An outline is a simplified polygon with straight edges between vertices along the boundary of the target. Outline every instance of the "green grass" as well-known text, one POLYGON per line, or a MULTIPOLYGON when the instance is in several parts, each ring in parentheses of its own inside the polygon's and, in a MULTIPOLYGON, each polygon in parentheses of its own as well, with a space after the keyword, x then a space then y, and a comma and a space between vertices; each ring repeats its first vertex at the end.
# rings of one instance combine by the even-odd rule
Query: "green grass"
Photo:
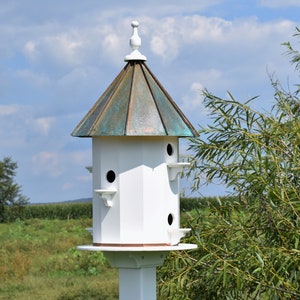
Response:
MULTIPOLYGON (((9 207, 7 223, 0 223, 0 300, 9 299, 73 300, 86 299, 118 299, 118 271, 111 268, 102 253, 78 251, 75 246, 92 243, 91 235, 84 228, 92 226, 92 219, 86 217, 91 209, 91 204, 68 204, 28 206, 15 211, 9 207)), ((182 208, 181 221, 183 227, 190 227, 190 219, 201 221, 208 212, 208 207, 215 203, 213 198, 207 199, 182 199, 181 204, 182 208)), ((163 297, 157 299, 167 299, 163 297)))
POLYGON ((91 243, 91 235, 83 229, 91 226, 91 219, 63 220, 52 220, 33 219, 6 224, 0 224, 0 299, 48 299, 68 300, 75 299, 118 299, 118 281, 117 270, 110 268, 102 253, 78 251, 75 246, 91 243))

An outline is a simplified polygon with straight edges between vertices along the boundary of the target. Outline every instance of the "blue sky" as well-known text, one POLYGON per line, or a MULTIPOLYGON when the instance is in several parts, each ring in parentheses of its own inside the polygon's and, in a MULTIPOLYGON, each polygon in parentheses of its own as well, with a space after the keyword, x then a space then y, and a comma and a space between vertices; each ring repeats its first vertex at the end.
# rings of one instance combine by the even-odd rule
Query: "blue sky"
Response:
MULTIPOLYGON (((260 109, 269 110, 272 104, 273 94, 267 72, 276 74, 284 85, 293 85, 297 79, 280 43, 288 41, 298 43, 292 35, 299 24, 300 4, 299 0, 243 0, 129 1, 111 1, 82 0, 63 1, 13 0, 0 2, 0 159, 10 155, 18 164, 17 182, 23 187, 23 192, 33 202, 48 202, 68 200, 91 196, 91 176, 84 167, 91 164, 91 140, 71 137, 70 133, 114 78, 124 66, 124 56, 130 53, 128 41, 131 35, 131 21, 135 19, 140 23, 139 32, 142 39, 141 52, 148 57, 147 64, 196 128, 209 122, 203 109, 200 91, 204 88, 221 97, 225 97, 228 90, 242 101, 256 95, 260 96, 255 105, 260 109)), ((199 191, 204 195, 217 195, 222 192, 221 188, 214 186, 199 191)))

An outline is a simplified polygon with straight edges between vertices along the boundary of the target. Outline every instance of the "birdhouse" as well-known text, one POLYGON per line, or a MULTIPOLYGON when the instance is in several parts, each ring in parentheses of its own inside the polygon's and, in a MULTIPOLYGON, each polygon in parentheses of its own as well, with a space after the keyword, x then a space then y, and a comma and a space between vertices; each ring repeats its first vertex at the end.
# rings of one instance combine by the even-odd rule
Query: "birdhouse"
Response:
POLYGON ((132 52, 125 57, 126 64, 121 71, 71 134, 77 137, 91 137, 92 141, 93 211, 93 245, 106 247, 132 247, 165 246, 176 245, 189 229, 180 228, 179 175, 188 164, 179 161, 178 139, 182 137, 189 137, 196 136, 197 132, 154 75, 146 64, 146 57, 139 52, 141 41, 138 35, 138 22, 132 22, 133 32, 130 42, 132 52))

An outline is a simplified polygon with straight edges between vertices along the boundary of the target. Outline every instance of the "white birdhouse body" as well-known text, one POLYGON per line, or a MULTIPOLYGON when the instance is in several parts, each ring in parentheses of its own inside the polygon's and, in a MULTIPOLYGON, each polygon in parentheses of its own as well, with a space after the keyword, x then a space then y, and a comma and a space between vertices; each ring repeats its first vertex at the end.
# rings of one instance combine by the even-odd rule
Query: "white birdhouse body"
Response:
POLYGON ((94 137, 93 142, 93 240, 95 245, 172 245, 170 230, 179 229, 179 191, 178 174, 172 177, 172 166, 178 162, 178 137, 94 137))
POLYGON ((132 22, 134 33, 130 41, 133 50, 131 54, 125 57, 127 64, 74 130, 71 135, 79 137, 91 137, 93 141, 93 240, 94 246, 127 246, 176 245, 188 230, 179 228, 179 175, 186 163, 178 163, 178 138, 196 136, 197 132, 145 63, 146 58, 138 50, 141 42, 137 32, 137 22, 132 22))

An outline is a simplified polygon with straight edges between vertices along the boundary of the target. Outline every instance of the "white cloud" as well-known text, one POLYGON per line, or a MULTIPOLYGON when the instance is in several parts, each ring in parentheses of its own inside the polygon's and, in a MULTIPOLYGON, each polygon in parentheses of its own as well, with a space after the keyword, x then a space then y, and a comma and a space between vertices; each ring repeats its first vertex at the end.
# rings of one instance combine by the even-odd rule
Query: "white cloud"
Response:
POLYGON ((183 18, 182 23, 181 29, 181 33, 183 40, 186 44, 193 44, 206 41, 204 42, 214 41, 220 43, 226 41, 226 35, 233 31, 233 26, 232 21, 227 21, 223 19, 214 17, 207 17, 199 15, 194 15, 192 16, 187 16, 183 18))
POLYGON ((203 96, 202 98, 201 92, 203 89, 204 88, 201 83, 197 82, 192 83, 192 84, 188 95, 186 95, 182 98, 183 108, 186 111, 192 111, 199 110, 202 106, 203 96))
POLYGON ((15 104, 11 105, 0 105, 0 116, 10 116, 14 115, 20 111, 20 106, 15 104))
POLYGON ((41 151, 37 153, 32 156, 32 167, 35 174, 42 174, 46 176, 53 177, 58 177, 61 175, 72 165, 80 168, 82 174, 76 177, 76 180, 83 181, 90 180, 90 176, 88 172, 85 168, 85 166, 90 165, 91 155, 91 151, 72 151, 70 152, 60 151, 41 151))
MULTIPOLYGON (((142 45, 141 52, 147 56, 150 51, 164 61, 170 63, 179 58, 190 55, 201 54, 207 51, 217 56, 232 55, 238 54, 238 58, 248 50, 252 57, 262 51, 271 51, 275 42, 280 45, 284 36, 290 36, 296 24, 286 20, 260 23, 257 18, 247 18, 231 21, 215 17, 208 17, 195 14, 187 16, 174 16, 158 19, 154 17, 141 17, 139 32, 142 39, 142 45)), ((18 75, 33 84, 41 86, 49 83, 50 73, 56 72, 55 76, 59 75, 59 79, 79 68, 89 68, 97 66, 102 69, 103 64, 122 66, 124 55, 131 53, 127 42, 131 35, 130 18, 120 19, 113 24, 108 24, 103 20, 94 18, 89 26, 79 24, 70 28, 55 23, 47 26, 47 31, 43 32, 32 37, 28 36, 22 50, 34 66, 34 69, 18 71, 18 75)), ((199 61, 201 57, 193 57, 199 61)), ((205 62, 208 58, 204 57, 205 62)))
POLYGON ((90 161, 91 159, 91 151, 89 150, 85 150, 87 151, 75 151, 70 154, 70 158, 72 162, 77 164, 78 165, 82 166, 83 169, 90 161))
POLYGON ((91 155, 91 151, 89 150, 87 151, 74 151, 70 153, 63 153, 62 155, 64 158, 62 162, 65 166, 65 170, 76 167, 77 170, 73 169, 76 173, 72 175, 65 176, 65 179, 68 178, 61 186, 62 191, 70 191, 75 189, 79 186, 86 186, 86 188, 91 189, 92 185, 92 177, 90 173, 86 170, 85 166, 90 165, 91 155))
MULTIPOLYGON (((229 56, 235 56, 240 57, 248 53, 252 59, 257 57, 264 58, 278 50, 273 45, 281 46, 280 44, 293 33, 295 27, 294 23, 288 20, 284 20, 267 22, 261 22, 256 18, 251 17, 230 21, 214 17, 209 17, 198 15, 180 17, 169 17, 160 20, 159 25, 157 20, 148 18, 142 26, 146 26, 145 34, 142 39, 151 41, 151 51, 163 60, 170 63, 179 58, 199 60, 203 59, 205 63, 209 62, 208 59, 214 60, 213 55, 215 55, 215 61, 222 57, 227 56, 226 62, 230 61, 229 56), (201 58, 201 54, 209 55, 210 56, 201 58), (192 54, 193 57, 187 56, 192 54), (150 30, 151 26, 154 29, 150 30)), ((247 65, 247 61, 243 61, 244 65, 247 65)))
MULTIPOLYGON (((118 64, 123 58, 126 54, 125 52, 124 54, 124 48, 121 42, 120 36, 115 33, 110 33, 103 37, 102 46, 102 55, 104 55, 105 59, 111 62, 112 63, 116 63, 118 64)), ((130 52, 129 47, 128 48, 128 52, 130 52)))
POLYGON ((24 70, 17 70, 16 73, 17 77, 18 77, 30 84, 32 86, 40 87, 44 87, 50 84, 51 82, 50 78, 45 74, 39 73, 35 71, 27 69, 28 70, 22 69, 24 70))
POLYGON ((62 190, 65 191, 71 190, 74 186, 74 183, 69 182, 65 182, 62 186, 62 190))
POLYGON ((69 72, 72 68, 77 67, 84 66, 92 62, 96 54, 95 47, 99 53, 100 51, 100 40, 97 40, 95 36, 97 31, 93 28, 78 27, 72 28, 67 28, 62 24, 58 27, 56 23, 48 26, 44 31, 39 30, 34 35, 34 32, 27 33, 26 37, 23 37, 24 43, 21 50, 27 60, 30 64, 31 69, 34 69, 36 73, 54 73, 69 72))
POLYGON ((180 45, 177 40, 177 38, 174 34, 174 36, 162 37, 158 36, 154 36, 151 41, 151 45, 152 51, 156 54, 160 56, 166 61, 170 61, 174 60, 178 56, 179 52, 180 45))
POLYGON ((35 41, 31 40, 26 42, 23 48, 23 51, 26 57, 33 61, 39 58, 40 53, 39 52, 37 48, 38 48, 37 43, 35 41))
POLYGON ((166 18, 161 22, 160 22, 159 26, 154 33, 151 38, 151 50, 156 54, 160 56, 165 60, 169 61, 175 59, 178 55, 179 50, 180 46, 180 39, 181 37, 179 31, 178 25, 175 18, 168 17, 170 18, 166 18))
POLYGON ((182 104, 182 109, 187 113, 190 115, 192 113, 197 116, 198 119, 200 114, 201 115, 206 115, 207 113, 203 105, 203 96, 202 92, 204 88, 204 86, 199 82, 193 82, 190 87, 190 89, 188 93, 184 96, 183 96, 181 100, 182 104))
MULTIPOLYGON (((90 175, 86 175, 84 176, 83 174, 82 176, 78 176, 77 179, 78 182, 91 182, 92 176, 90 175)), ((88 172, 87 169, 86 171, 88 172)))
POLYGON ((64 171, 64 166, 61 159, 60 155, 56 152, 54 152, 42 151, 32 156, 32 167, 34 174, 43 176, 44 177, 53 177, 55 178, 61 176, 64 171))
POLYGON ((55 117, 40 117, 33 120, 32 121, 30 125, 32 125, 34 130, 44 135, 47 135, 49 132, 53 124, 55 123, 56 119, 55 117))
POLYGON ((83 47, 83 43, 82 36, 77 30, 72 30, 66 33, 60 33, 52 36, 48 36, 43 39, 44 45, 44 51, 49 51, 49 54, 52 56, 54 60, 62 64, 68 64, 74 66, 82 64, 82 57, 81 52, 83 47))
MULTIPOLYGON (((245 43, 245 46, 252 45, 258 46, 260 49, 263 44, 264 48, 267 44, 267 43, 272 44, 279 38, 277 37, 284 38, 282 37, 288 38, 295 27, 294 23, 288 20, 282 20, 270 22, 266 22, 262 23, 255 18, 250 18, 248 19, 240 20, 233 23, 232 29, 229 33, 225 38, 229 38, 230 42, 234 40, 240 44, 245 43)), ((269 50, 269 48, 266 49, 269 50)))
POLYGON ((12 149, 16 147, 24 147, 25 140, 28 133, 28 129, 26 123, 31 117, 32 112, 31 107, 23 105, 15 104, 9 105, 0 105, 0 133, 1 147, 3 152, 8 152, 12 149))
POLYGON ((0 105, 0 137, 2 150, 7 152, 11 148, 17 147, 24 150, 32 148, 36 151, 35 147, 42 147, 50 143, 47 137, 53 127, 57 121, 56 117, 43 116, 39 117, 34 117, 38 110, 37 106, 33 107, 34 106, 24 105, 12 104, 10 105, 0 105), (46 137, 46 140, 42 139, 46 137))
POLYGON ((77 66, 83 64, 83 57, 82 53, 84 50, 84 46, 83 44, 84 40, 84 36, 82 32, 75 30, 70 30, 66 32, 61 32, 62 28, 57 28, 58 32, 44 32, 44 34, 36 37, 35 38, 25 42, 25 44, 23 47, 23 51, 25 55, 36 68, 42 68, 51 69, 51 65, 56 67, 60 66, 62 67, 77 66))

